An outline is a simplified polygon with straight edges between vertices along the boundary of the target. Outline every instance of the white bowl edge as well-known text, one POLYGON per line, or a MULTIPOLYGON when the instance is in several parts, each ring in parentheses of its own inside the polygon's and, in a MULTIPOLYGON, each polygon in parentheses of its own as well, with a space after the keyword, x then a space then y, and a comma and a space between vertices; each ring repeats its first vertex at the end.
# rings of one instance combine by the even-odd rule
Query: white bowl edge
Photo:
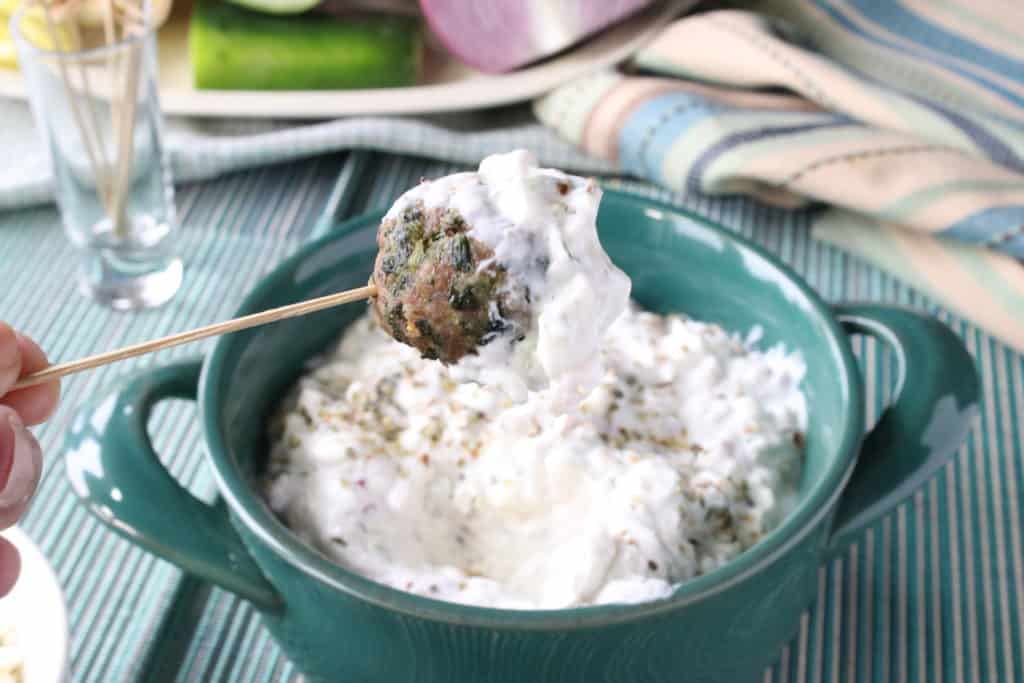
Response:
POLYGON ((68 623, 66 607, 61 587, 53 570, 39 548, 24 531, 15 527, 2 532, 2 536, 16 546, 21 556, 22 567, 18 581, 11 593, 2 600, 11 611, 24 664, 23 677, 24 683, 62 683, 68 679, 68 623))

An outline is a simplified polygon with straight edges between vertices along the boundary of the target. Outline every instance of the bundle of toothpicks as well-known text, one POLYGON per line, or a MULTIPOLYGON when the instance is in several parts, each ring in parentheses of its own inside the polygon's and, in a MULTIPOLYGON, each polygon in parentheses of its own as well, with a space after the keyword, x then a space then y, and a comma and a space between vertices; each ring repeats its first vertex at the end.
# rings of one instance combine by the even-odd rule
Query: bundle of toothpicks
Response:
POLYGON ((121 45, 120 49, 107 49, 104 59, 97 59, 94 65, 88 59, 55 60, 61 81, 66 90, 69 106, 96 184, 99 201, 111 224, 114 236, 121 238, 128 236, 128 220, 126 208, 131 181, 131 170, 134 153, 134 132, 142 55, 142 41, 133 40, 147 31, 145 0, 104 0, 102 31, 86 38, 77 17, 84 0, 25 0, 42 6, 47 32, 55 50, 64 52, 121 45), (109 96, 109 119, 110 145, 104 138, 103 107, 97 107, 97 97, 109 96), (92 85, 95 78, 105 86, 94 92, 92 85), (70 40, 61 40, 61 30, 70 31, 70 40))

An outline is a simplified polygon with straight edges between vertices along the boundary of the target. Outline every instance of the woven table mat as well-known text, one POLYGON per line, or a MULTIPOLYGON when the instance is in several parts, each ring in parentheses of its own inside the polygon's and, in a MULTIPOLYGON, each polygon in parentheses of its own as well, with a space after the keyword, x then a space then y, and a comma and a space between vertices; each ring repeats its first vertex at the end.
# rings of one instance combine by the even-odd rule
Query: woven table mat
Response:
MULTIPOLYGON (((863 299, 904 304, 936 314, 962 337, 977 360, 984 387, 980 421, 955 460, 890 515, 878 522, 818 574, 818 599, 804 617, 799 635, 764 675, 764 681, 967 682, 1024 680, 1024 558, 1020 517, 1022 480, 1020 415, 1024 412, 1024 359, 880 271, 808 237, 809 213, 776 211, 746 200, 672 195, 639 184, 610 181, 617 186, 695 210, 760 243, 795 268, 828 300, 863 299)), ((0 214, 0 317, 37 338, 55 359, 67 359, 229 317, 249 288, 280 259, 333 223, 320 217, 340 218, 385 205, 421 177, 434 177, 462 167, 361 151, 242 173, 178 190, 182 224, 178 240, 188 261, 186 287, 169 306, 141 314, 115 314, 85 301, 74 292, 74 258, 52 209, 0 214)), ((48 461, 40 493, 23 526, 49 556, 66 591, 70 614, 73 681, 290 681, 298 675, 247 605, 221 590, 208 587, 114 536, 76 504, 59 461, 62 434, 75 403, 133 369, 201 352, 209 343, 168 351, 74 377, 65 383, 63 407, 51 422, 38 430, 48 461)), ((171 402, 161 405, 151 423, 157 448, 181 480, 202 497, 213 496, 213 483, 202 463, 202 447, 191 403, 171 402)), ((877 417, 897 379, 892 357, 869 340, 853 340, 865 374, 869 417, 877 417)))

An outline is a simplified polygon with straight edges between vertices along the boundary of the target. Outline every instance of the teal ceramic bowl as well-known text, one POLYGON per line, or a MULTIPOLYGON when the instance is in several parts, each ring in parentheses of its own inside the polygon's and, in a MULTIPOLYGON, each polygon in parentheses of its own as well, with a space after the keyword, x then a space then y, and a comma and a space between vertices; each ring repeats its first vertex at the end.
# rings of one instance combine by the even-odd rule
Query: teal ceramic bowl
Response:
MULTIPOLYGON (((68 435, 67 470, 74 488, 92 512, 136 544, 251 601, 281 646, 311 680, 366 682, 718 681, 732 683, 754 679, 797 630, 801 614, 813 598, 817 567, 852 534, 902 499, 949 458, 964 437, 978 397, 978 381, 971 358, 956 337, 939 322, 906 309, 875 305, 827 305, 794 273, 756 247, 701 218, 625 194, 608 191, 599 214, 600 237, 614 261, 632 277, 635 300, 652 311, 678 311, 743 333, 760 325, 767 344, 782 342, 803 354, 808 370, 803 388, 810 402, 810 419, 800 503, 791 516, 761 542, 719 570, 680 585, 671 597, 649 603, 547 611, 509 611, 456 605, 409 594, 376 584, 332 563, 288 531, 260 498, 258 485, 267 452, 265 421, 310 357, 326 348, 365 307, 356 304, 222 337, 207 358, 153 370, 129 379, 81 409, 68 435), (159 462, 146 433, 147 420, 155 403, 171 398, 197 399, 211 466, 224 504, 206 505, 180 487, 159 462), (847 334, 871 334, 895 350, 901 377, 894 403, 865 438, 862 385, 847 334)), ((281 264, 247 297, 241 315, 365 284, 371 272, 379 212, 352 220, 281 264)))

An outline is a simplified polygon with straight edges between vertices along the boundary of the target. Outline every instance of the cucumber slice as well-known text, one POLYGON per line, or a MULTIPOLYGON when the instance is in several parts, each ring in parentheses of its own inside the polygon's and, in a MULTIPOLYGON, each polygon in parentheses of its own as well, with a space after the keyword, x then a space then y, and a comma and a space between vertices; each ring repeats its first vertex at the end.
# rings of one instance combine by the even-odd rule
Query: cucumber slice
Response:
POLYGON ((375 16, 342 19, 316 15, 285 17, 263 14, 217 0, 200 0, 193 6, 189 31, 189 50, 195 86, 200 89, 245 90, 286 90, 349 89, 405 86, 416 82, 420 62, 421 40, 419 21, 411 17, 375 16))
POLYGON ((319 4, 321 0, 228 0, 234 4, 252 9, 258 11, 271 14, 295 14, 305 12, 319 4))

